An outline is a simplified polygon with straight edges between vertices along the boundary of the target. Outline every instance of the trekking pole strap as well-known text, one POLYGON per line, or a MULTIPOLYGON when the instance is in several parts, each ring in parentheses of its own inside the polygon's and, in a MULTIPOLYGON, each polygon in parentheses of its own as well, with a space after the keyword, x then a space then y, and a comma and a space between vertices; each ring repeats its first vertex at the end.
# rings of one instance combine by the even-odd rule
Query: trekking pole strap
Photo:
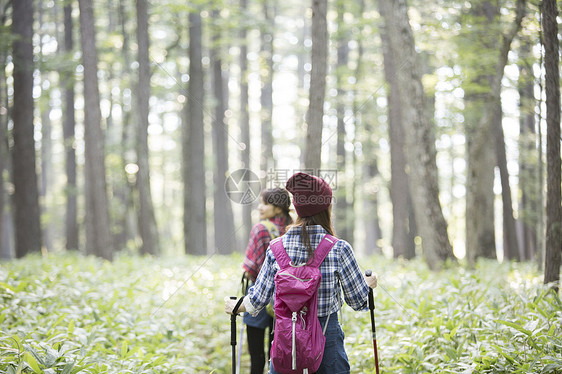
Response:
POLYGON ((243 296, 246 295, 249 287, 250 279, 246 276, 246 272, 244 272, 242 273, 241 282, 241 291, 243 296))

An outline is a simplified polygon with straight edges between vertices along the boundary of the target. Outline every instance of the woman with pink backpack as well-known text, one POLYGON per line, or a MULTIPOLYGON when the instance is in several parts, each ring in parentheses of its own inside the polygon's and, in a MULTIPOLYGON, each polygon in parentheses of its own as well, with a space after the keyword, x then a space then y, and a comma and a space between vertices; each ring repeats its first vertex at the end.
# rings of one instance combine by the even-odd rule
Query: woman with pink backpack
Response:
MULTIPOLYGON (((270 241, 284 234, 287 225, 293 223, 290 214, 290 195, 284 188, 269 188, 262 191, 258 208, 260 221, 252 227, 242 266, 244 270, 244 277, 253 285, 263 264, 270 241)), ((259 313, 253 316, 248 313, 244 314, 243 321, 247 328, 247 340, 251 363, 250 374, 262 374, 266 361, 266 352, 269 357, 273 334, 273 319, 266 310, 262 309, 259 313), (269 341, 266 349, 265 336, 266 329, 269 329, 269 341)))
MULTIPOLYGON (((335 238, 331 220, 332 189, 323 179, 304 173, 296 173, 287 181, 286 188, 293 196, 293 204, 298 215, 296 222, 290 226, 282 237, 272 242, 278 255, 284 249, 289 258, 280 264, 272 250, 268 250, 264 263, 253 287, 250 288, 238 311, 255 315, 268 304, 274 295, 276 285, 287 267, 296 272, 301 268, 313 263, 318 266, 321 276, 314 295, 314 304, 325 341, 320 357, 322 361, 308 369, 302 369, 298 362, 299 356, 306 347, 300 347, 295 351, 295 335, 295 329, 307 329, 311 326, 305 322, 307 307, 292 314, 293 346, 293 363, 280 361, 275 364, 275 352, 272 352, 272 361, 269 373, 302 373, 345 374, 351 372, 344 346, 344 335, 338 320, 337 312, 341 309, 344 301, 355 310, 367 310, 369 290, 377 285, 377 276, 364 276, 357 263, 351 245, 345 241, 335 238), (315 253, 321 243, 324 260, 319 264, 315 264, 315 253)), ((280 300, 281 296, 276 293, 275 309, 277 329, 282 316, 282 308, 288 307, 280 300)), ((236 305, 236 300, 226 300, 225 312, 231 315, 236 305)), ((282 335, 275 330, 275 339, 283 339, 282 335)), ((284 346, 278 350, 286 350, 284 346)), ((304 281, 311 279, 300 279, 304 281)))

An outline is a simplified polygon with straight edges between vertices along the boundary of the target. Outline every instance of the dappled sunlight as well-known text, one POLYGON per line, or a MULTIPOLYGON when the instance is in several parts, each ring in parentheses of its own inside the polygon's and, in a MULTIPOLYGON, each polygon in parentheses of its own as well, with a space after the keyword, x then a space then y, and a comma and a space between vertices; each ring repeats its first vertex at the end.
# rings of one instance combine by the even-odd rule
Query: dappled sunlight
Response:
POLYGON ((529 266, 521 266, 520 268, 516 268, 511 270, 507 277, 508 286, 515 291, 521 292, 525 292, 529 289, 535 289, 540 288, 543 283, 542 278, 538 277, 534 277, 530 275, 529 270, 529 266))

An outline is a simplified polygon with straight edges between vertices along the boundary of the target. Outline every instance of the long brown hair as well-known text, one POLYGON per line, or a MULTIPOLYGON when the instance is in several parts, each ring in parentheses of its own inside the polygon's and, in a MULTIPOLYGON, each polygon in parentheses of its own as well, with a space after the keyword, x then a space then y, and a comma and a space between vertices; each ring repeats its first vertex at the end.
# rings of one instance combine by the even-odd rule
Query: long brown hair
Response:
POLYGON ((301 227, 301 233, 302 241, 307 251, 308 255, 309 262, 313 260, 314 254, 314 250, 311 245, 310 238, 307 228, 307 226, 316 225, 321 225, 330 235, 335 236, 335 231, 332 224, 331 215, 332 208, 330 204, 329 208, 315 215, 307 217, 298 217, 295 223, 291 225, 288 229, 295 227, 301 227))

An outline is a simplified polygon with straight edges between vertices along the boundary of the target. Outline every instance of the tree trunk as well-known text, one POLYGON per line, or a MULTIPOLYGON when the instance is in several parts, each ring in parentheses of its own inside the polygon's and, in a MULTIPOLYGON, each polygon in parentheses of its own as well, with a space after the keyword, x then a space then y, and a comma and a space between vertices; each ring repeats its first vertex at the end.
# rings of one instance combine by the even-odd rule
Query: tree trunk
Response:
POLYGON ((205 166, 205 150, 203 106, 204 100, 204 75, 202 63, 202 22, 199 10, 194 10, 189 16, 189 68, 188 99, 186 107, 186 112, 187 123, 183 126, 182 137, 184 187, 184 219, 185 253, 195 255, 205 255, 207 251, 207 232, 205 166))
POLYGON ((336 154, 337 152, 336 166, 338 174, 337 187, 335 191, 336 203, 335 215, 336 219, 335 226, 339 238, 350 241, 350 231, 353 230, 353 225, 348 225, 348 217, 350 213, 347 198, 348 185, 347 160, 347 153, 345 148, 346 138, 346 125, 345 121, 346 105, 345 100, 347 92, 344 87, 348 73, 347 67, 349 58, 349 49, 348 45, 349 39, 344 20, 345 8, 345 2, 342 0, 338 0, 336 5, 338 14, 337 49, 336 81, 338 94, 336 99, 337 125, 337 141, 336 154))
MULTIPOLYGON (((40 161, 41 165, 40 180, 40 203, 41 215, 45 215, 47 219, 42 224, 42 239, 43 246, 49 253, 53 248, 53 237, 54 235, 52 222, 54 218, 53 209, 51 202, 51 192, 53 181, 53 170, 52 149, 50 111, 50 90, 41 90, 41 96, 39 100, 39 108, 41 120, 41 142, 40 161)), ((42 73, 42 82, 49 81, 45 77, 44 70, 42 73)))
MULTIPOLYGON (((39 56, 42 66, 40 74, 41 88, 41 94, 38 101, 41 121, 41 144, 40 157, 41 165, 40 172, 39 195, 41 215, 48 218, 42 222, 42 242, 44 249, 48 252, 52 251, 54 231, 53 222, 55 216, 51 202, 51 190, 53 183, 53 170, 51 128, 50 114, 51 110, 51 88, 43 88, 51 86, 48 78, 49 72, 44 64, 43 45, 43 32, 39 33, 41 42, 39 56)), ((43 4, 39 4, 39 29, 42 30, 44 26, 44 22, 43 18, 44 14, 43 4)))
POLYGON ((420 66, 408 17, 406 4, 404 0, 399 0, 391 3, 384 1, 379 1, 379 7, 383 16, 393 55, 397 61, 401 61, 401 65, 397 67, 397 74, 402 112, 403 123, 411 125, 410 129, 405 129, 408 163, 410 172, 411 183, 417 187, 412 191, 416 221, 422 241, 423 254, 430 268, 437 269, 443 261, 454 258, 452 249, 447 232, 447 224, 444 218, 439 199, 438 175, 436 161, 435 137, 432 122, 429 118, 425 94, 421 80, 420 66))
MULTIPOLYGON (((354 177, 352 182, 351 205, 351 213, 347 223, 352 227, 357 226, 357 216, 356 212, 359 204, 362 204, 362 199, 357 200, 360 186, 364 186, 363 180, 368 173, 362 171, 367 169, 363 158, 365 150, 363 144, 365 135, 370 138, 370 134, 366 127, 367 121, 364 121, 361 113, 361 109, 364 98, 360 95, 358 85, 354 85, 352 89, 352 95, 353 99, 352 108, 355 129, 353 142, 354 146, 354 151, 352 154, 352 162, 354 177), (361 151, 357 148, 360 147, 361 151)), ((353 75, 357 81, 362 81, 365 76, 364 51, 363 25, 365 8, 365 0, 359 0, 355 15, 360 22, 356 33, 357 48, 355 69, 353 75)), ((366 221, 365 224, 365 242, 372 244, 369 246, 365 246, 365 253, 380 253, 381 249, 377 242, 381 237, 372 237, 371 241, 367 241, 367 234, 369 230, 374 231, 366 221)), ((361 188, 364 198, 373 198, 378 202, 377 195, 377 191, 371 191, 361 188)), ((371 210, 376 221, 373 225, 376 227, 380 227, 379 223, 378 210, 371 210)), ((355 243, 355 230, 349 230, 349 243, 355 243)), ((363 217, 370 217, 369 213, 363 211, 363 217)), ((378 169, 376 161, 373 166, 378 169)))
POLYGON ((139 193, 139 230, 142 242, 141 253, 146 254, 156 255, 160 254, 159 236, 154 211, 150 182, 149 152, 148 145, 148 125, 150 90, 150 71, 149 48, 148 21, 148 5, 147 0, 137 0, 137 30, 138 52, 139 71, 138 94, 138 108, 137 112, 139 116, 137 135, 137 162, 138 166, 137 181, 137 186, 139 193))
MULTIPOLYGON (((225 185, 228 169, 228 149, 227 144, 228 126, 225 120, 225 113, 226 109, 221 50, 219 46, 220 34, 219 26, 215 24, 215 31, 212 37, 212 42, 213 46, 210 52, 210 61, 212 61, 212 82, 215 104, 214 108, 213 135, 213 140, 215 160, 214 177, 214 226, 215 248, 218 253, 223 254, 230 254, 236 242, 231 203, 226 193, 225 185)), ((212 15, 212 19, 216 22, 220 22, 220 16, 218 10, 213 10, 212 15)))
MULTIPOLYGON (((298 49, 294 52, 297 56, 297 67, 296 71, 298 82, 298 89, 305 89, 306 87, 305 81, 306 82, 305 78, 307 74, 305 67, 306 63, 310 61, 309 57, 309 53, 307 53, 306 42, 310 37, 310 24, 303 19, 302 27, 294 34, 297 34, 299 39, 298 44, 298 49)), ((305 2, 299 2, 299 8, 300 14, 306 14, 308 6, 305 2)))
POLYGON ((261 149, 260 168, 263 175, 267 175, 268 172, 276 166, 273 157, 272 117, 273 111, 273 103, 272 99, 273 91, 272 85, 274 72, 273 67, 273 50, 274 28, 274 12, 269 0, 264 0, 263 4, 264 22, 261 28, 262 37, 261 38, 261 53, 265 69, 260 69, 261 72, 260 77, 262 84, 261 95, 260 99, 261 105, 261 149))
MULTIPOLYGON (((77 194, 76 171, 75 138, 75 111, 74 107, 75 97, 74 87, 75 81, 74 76, 74 72, 69 70, 64 70, 61 74, 61 86, 63 86, 65 107, 63 127, 63 131, 65 155, 65 172, 67 180, 65 192, 66 196, 66 203, 65 226, 66 250, 75 250, 79 248, 79 236, 77 216, 77 194)), ((72 4, 66 3, 64 7, 64 51, 68 56, 74 51, 73 34, 72 4)))
POLYGON ((100 99, 97 74, 97 52, 95 40, 95 26, 92 0, 79 0, 81 40, 84 71, 84 115, 85 167, 86 225, 86 250, 88 254, 93 254, 108 260, 112 260, 113 255, 106 184, 104 148, 104 140, 101 128, 101 122, 100 99))
POLYGON ((312 0, 312 45, 311 60, 312 64, 309 98, 309 106, 307 114, 307 129, 305 149, 304 168, 316 172, 321 168, 321 157, 324 104, 326 85, 326 80, 328 49, 327 14, 327 0, 312 0))
POLYGON ((559 53, 558 27, 557 20, 558 11, 556 0, 542 0, 542 23, 544 38, 546 79, 545 77, 546 93, 547 121, 547 190, 546 213, 546 244, 544 284, 552 283, 556 293, 559 289, 560 272, 562 249, 562 218, 561 195, 561 155, 560 144, 561 140, 560 117, 559 53))
POLYGON ((505 144, 504 133, 502 123, 502 111, 501 102, 499 102, 493 114, 494 118, 492 124, 495 131, 495 136, 497 164, 499 169, 502 189, 503 242, 503 247, 504 259, 509 260, 521 261, 514 216, 509 178, 505 148, 505 144))
MULTIPOLYGON (((370 186, 365 190, 363 203, 364 207, 365 249, 365 255, 379 254, 383 252, 379 244, 379 240, 382 239, 382 231, 380 226, 378 210, 378 185, 379 174, 376 157, 373 153, 371 162, 364 164, 364 181, 363 185, 370 186)), ((375 147, 369 148, 374 151, 375 147)))
MULTIPOLYGON (((495 148, 493 133, 490 125, 492 113, 486 111, 485 107, 488 96, 479 92, 475 93, 469 87, 478 87, 483 84, 489 84, 489 76, 493 75, 493 68, 486 65, 487 71, 479 70, 485 68, 475 61, 476 67, 465 65, 465 69, 478 69, 468 76, 475 76, 464 89, 465 93, 465 109, 464 114, 466 126, 467 152, 466 212, 466 253, 469 264, 474 264, 479 257, 496 258, 496 253, 494 223, 494 195, 493 191, 495 156, 490 150, 495 148)), ((490 48, 491 40, 498 38, 483 25, 491 24, 495 16, 493 7, 487 1, 486 4, 472 8, 472 16, 481 21, 474 33, 471 31, 467 36, 474 45, 478 45, 482 48, 490 48)), ((487 86, 488 92, 491 87, 487 86)))
POLYGON ((475 61, 465 67, 469 76, 473 76, 472 80, 468 80, 465 88, 465 120, 467 131, 467 141, 468 161, 467 165, 466 244, 467 257, 470 264, 474 264, 478 257, 496 258, 495 236, 494 229, 494 200, 493 187, 495 162, 493 153, 488 151, 495 148, 494 112, 500 103, 501 87, 501 81, 512 41, 520 27, 525 8, 525 0, 517 1, 516 18, 511 27, 505 35, 500 32, 494 33, 490 31, 489 24, 499 21, 498 9, 491 2, 487 1, 472 8, 472 16, 481 22, 472 27, 469 38, 473 51, 486 51, 492 54, 496 53, 495 64, 482 66, 481 61, 475 61))
POLYGON ((521 235, 522 260, 532 260, 537 254, 538 238, 537 234, 539 205, 538 200, 539 189, 542 184, 538 176, 538 164, 536 154, 537 136, 535 132, 535 108, 536 102, 534 98, 534 77, 532 67, 529 62, 531 51, 532 42, 522 37, 522 44, 519 52, 521 56, 520 64, 519 85, 520 130, 519 143, 519 183, 518 187, 520 199, 518 212, 521 235))
MULTIPOLYGON (((478 120, 474 121, 468 120, 471 115, 465 115, 468 159, 467 165, 466 222, 466 254, 470 264, 474 264, 479 257, 496 258, 496 253, 494 225, 494 196, 493 192, 494 168, 495 161, 493 152, 489 152, 495 144, 489 130, 481 128, 478 120)), ((474 114, 479 114, 484 112, 482 106, 471 105, 470 110, 474 114)), ((483 122, 489 122, 486 118, 483 122)))
MULTIPOLYGON (((0 69, 0 110, 4 113, 0 113, 0 259, 8 259, 11 257, 8 248, 4 248, 4 236, 7 235, 7 231, 5 227, 3 218, 6 210, 5 198, 4 173, 6 166, 8 141, 7 140, 7 124, 4 103, 4 99, 3 97, 5 81, 4 74, 4 69, 0 69)), ((0 63, 4 64, 4 59, 2 54, 2 59, 0 63)))
POLYGON ((397 77, 396 62, 392 52, 388 35, 388 31, 384 26, 380 33, 382 45, 385 78, 388 84, 387 98, 388 102, 388 125, 390 144, 391 168, 391 178, 390 195, 392 203, 393 214, 392 243, 394 258, 402 257, 409 259, 415 257, 415 250, 414 235, 410 235, 409 219, 412 206, 412 200, 407 170, 405 147, 405 136, 403 127, 399 87, 397 77))
MULTIPOLYGON (((502 190, 504 258, 520 261, 522 259, 519 241, 517 235, 512 203, 511 190, 507 165, 504 135, 502 123, 502 112, 501 101, 497 100, 497 106, 489 108, 492 113, 492 128, 496 129, 495 133, 497 165, 499 167, 502 190)), ((503 72, 508 59, 508 54, 511 47, 511 43, 519 30, 525 11, 525 0, 518 1, 515 23, 508 34, 502 35, 503 41, 496 74, 497 83, 491 87, 497 87, 497 97, 501 98, 501 80, 503 77, 503 72)))
MULTIPOLYGON (((303 17, 302 26, 298 33, 299 41, 295 53, 297 57, 297 67, 296 72, 298 81, 297 90, 297 95, 299 101, 308 93, 310 81, 309 71, 307 69, 310 65, 310 54, 311 26, 306 17, 303 17)), ((297 123, 297 137, 296 144, 301 151, 299 159, 301 165, 304 165, 306 144, 306 118, 307 108, 303 105, 295 105, 295 116, 297 123)), ((308 2, 299 2, 299 8, 300 14, 305 14, 309 8, 308 2)))
MULTIPOLYGON (((240 30, 240 54, 239 58, 240 72, 240 126, 242 148, 241 155, 242 167, 251 170, 250 159, 250 155, 251 143, 249 117, 248 68, 248 58, 247 60, 248 48, 247 31, 246 26, 243 20, 247 19, 248 15, 247 10, 248 0, 240 0, 240 9, 242 22, 240 30)), ((248 235, 252 227, 252 219, 251 215, 252 209, 252 204, 247 203, 242 205, 242 214, 243 232, 248 235)), ((246 236, 244 242, 247 242, 249 236, 246 236)))
MULTIPOLYGON (((382 236, 378 211, 378 185, 379 173, 377 159, 377 148, 372 138, 373 127, 370 115, 363 117, 361 111, 361 107, 364 102, 359 96, 358 92, 354 92, 353 110, 355 122, 355 134, 361 134, 361 147, 364 160, 370 160, 367 162, 362 162, 356 158, 354 153, 354 169, 358 173, 355 175, 361 175, 362 179, 354 178, 353 183, 363 185, 363 190, 362 199, 356 202, 355 197, 357 192, 355 186, 353 189, 353 203, 363 204, 363 219, 365 235, 365 254, 370 255, 383 253, 379 242, 382 236)), ((361 81, 365 75, 363 57, 364 53, 363 40, 359 36, 358 41, 357 61, 355 75, 357 81, 361 81)), ((359 7, 359 18, 362 18, 365 7, 364 1, 360 0, 359 7)), ((355 225, 353 221, 349 221, 353 228, 355 225)), ((354 241, 351 237, 349 242, 354 243, 354 241)), ((352 236, 353 231, 349 232, 352 236)), ((357 34, 361 35, 361 31, 357 34)))
MULTIPOLYGON (((5 69, 0 69, 0 259, 11 259, 13 256, 11 242, 13 236, 8 223, 11 218, 9 211, 9 203, 8 196, 5 184, 4 171, 8 170, 8 175, 12 174, 9 169, 10 161, 8 131, 8 96, 5 69)), ((0 66, 6 66, 7 51, 0 51, 0 66)), ((0 25, 4 25, 6 20, 6 14, 2 13, 0 19, 0 25)))
MULTIPOLYGON (((6 190, 4 176, 4 169, 9 171, 10 157, 8 134, 8 88, 6 80, 6 73, 5 69, 0 69, 0 259, 11 259, 13 256, 11 247, 8 243, 12 233, 8 230, 8 224, 6 219, 11 216, 8 211, 9 203, 7 198, 8 194, 6 190)), ((6 59, 9 52, 0 49, 0 66, 6 66, 6 59)), ((0 25, 5 25, 7 16, 5 11, 1 9, 0 18, 0 25)))
POLYGON ((22 0, 13 2, 13 12, 12 33, 14 38, 13 45, 13 83, 14 87, 12 116, 13 122, 13 136, 12 165, 14 189, 14 198, 16 257, 20 258, 31 252, 39 252, 41 248, 40 212, 38 198, 38 184, 36 170, 36 159, 34 137, 33 112, 33 47, 32 43, 33 31, 33 0, 22 0))
POLYGON ((130 87, 132 79, 131 68, 131 58, 129 50, 130 38, 127 28, 127 22, 128 20, 125 0, 120 0, 118 6, 118 10, 120 29, 121 34, 123 38, 122 57, 123 61, 123 68, 121 74, 121 82, 119 103, 122 111, 122 118, 119 153, 119 173, 114 175, 116 182, 112 187, 114 200, 112 213, 114 222, 113 227, 113 233, 114 247, 119 249, 124 248, 130 243, 136 243, 138 220, 137 218, 138 214, 135 204, 135 177, 126 171, 126 164, 136 162, 130 155, 134 154, 134 145, 136 138, 132 136, 135 130, 132 110, 130 105, 124 104, 127 102, 132 102, 131 93, 126 89, 130 87))

